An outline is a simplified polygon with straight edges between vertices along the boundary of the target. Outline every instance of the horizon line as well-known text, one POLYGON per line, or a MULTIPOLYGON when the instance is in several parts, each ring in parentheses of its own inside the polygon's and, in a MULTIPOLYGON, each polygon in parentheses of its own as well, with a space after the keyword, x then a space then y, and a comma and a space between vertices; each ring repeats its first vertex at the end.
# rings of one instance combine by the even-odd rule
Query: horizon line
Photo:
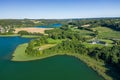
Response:
POLYGON ((92 19, 97 18, 95 19, 100 18, 120 18, 120 16, 114 17, 116 16, 112 17, 85 17, 81 18, 83 17, 79 18, 0 18, 0 20, 5 19, 47 19, 45 20, 50 19, 92 19))

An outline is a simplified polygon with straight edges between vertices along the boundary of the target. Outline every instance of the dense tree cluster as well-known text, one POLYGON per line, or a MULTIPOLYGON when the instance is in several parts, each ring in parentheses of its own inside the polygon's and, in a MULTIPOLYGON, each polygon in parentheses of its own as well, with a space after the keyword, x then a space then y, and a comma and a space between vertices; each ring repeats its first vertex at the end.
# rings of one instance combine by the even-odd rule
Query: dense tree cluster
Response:
POLYGON ((63 41, 61 44, 57 44, 59 45, 53 47, 46 50, 44 50, 44 54, 49 54, 52 53, 50 54, 55 53, 62 53, 60 54, 65 53, 85 53, 83 54, 87 53, 85 47, 82 43, 77 40, 65 40, 67 41, 63 41))
POLYGON ((96 59, 97 60, 101 59, 106 62, 106 63, 111 64, 115 66, 117 66, 115 65, 119 66, 120 69, 120 46, 114 45, 116 46, 110 47, 106 47, 100 48, 98 47, 86 49, 88 50, 88 55, 96 59))
POLYGON ((0 20, 0 25, 2 25, 4 27, 8 26, 15 27, 33 27, 35 25, 31 20, 25 19, 2 19, 4 20, 0 20))
POLYGON ((35 33, 31 33, 23 30, 21 31, 19 31, 18 34, 22 35, 20 36, 25 35, 34 35, 43 36, 43 34, 34 32, 35 33))
POLYGON ((76 26, 78 26, 79 29, 84 28, 82 29, 87 29, 100 26, 107 27, 115 30, 120 31, 120 18, 93 18, 89 19, 73 19, 73 21, 68 23, 68 24, 76 26), (81 27, 85 25, 90 25, 86 27, 81 27))
POLYGON ((120 21, 118 20, 114 20, 111 19, 107 20, 102 20, 101 22, 101 26, 107 27, 115 30, 120 31, 120 21))
POLYGON ((32 56, 39 55, 41 53, 38 48, 36 49, 35 47, 43 45, 48 43, 47 38, 46 36, 41 36, 40 38, 36 39, 30 41, 25 51, 28 55, 34 55, 32 56))
MULTIPOLYGON (((48 34, 49 37, 53 39, 68 39, 77 40, 86 41, 86 40, 91 38, 88 37, 87 39, 85 36, 81 35, 79 31, 73 31, 66 26, 65 27, 61 27, 60 29, 46 30, 45 33, 48 34)), ((92 34, 87 34, 91 36, 95 35, 94 34, 90 33, 92 34)))

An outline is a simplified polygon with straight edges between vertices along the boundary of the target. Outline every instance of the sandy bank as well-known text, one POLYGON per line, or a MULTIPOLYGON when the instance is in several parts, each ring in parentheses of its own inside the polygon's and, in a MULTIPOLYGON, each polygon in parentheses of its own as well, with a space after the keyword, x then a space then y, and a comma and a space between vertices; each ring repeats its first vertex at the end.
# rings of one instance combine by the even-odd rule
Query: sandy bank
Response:
POLYGON ((35 33, 33 32, 39 33, 43 33, 44 35, 44 31, 47 30, 54 29, 52 28, 15 28, 15 32, 13 33, 18 33, 19 31, 24 30, 28 32, 35 33))

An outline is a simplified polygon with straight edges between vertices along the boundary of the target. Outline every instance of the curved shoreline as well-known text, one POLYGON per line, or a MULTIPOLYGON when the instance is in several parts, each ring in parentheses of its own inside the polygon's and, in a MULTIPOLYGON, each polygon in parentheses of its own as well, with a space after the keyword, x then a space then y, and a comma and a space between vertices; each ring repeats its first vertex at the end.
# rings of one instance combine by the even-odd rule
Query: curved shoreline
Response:
POLYGON ((43 55, 39 56, 30 56, 25 53, 25 50, 28 44, 26 43, 24 44, 22 44, 17 47, 12 55, 13 56, 11 60, 12 61, 30 61, 35 60, 42 59, 50 57, 57 55, 58 54, 53 54, 45 55, 41 56, 43 55))
POLYGON ((83 55, 74 53, 72 54, 67 53, 66 55, 66 53, 60 54, 58 53, 54 54, 50 54, 38 56, 37 57, 35 56, 30 56, 25 53, 25 50, 28 44, 27 43, 23 44, 22 44, 17 47, 12 56, 14 57, 10 60, 13 61, 20 61, 18 62, 27 61, 39 60, 42 59, 47 58, 58 55, 58 56, 61 55, 65 55, 72 56, 80 60, 86 64, 87 66, 91 68, 99 74, 97 75, 99 75, 105 79, 106 80, 113 80, 110 76, 105 73, 107 70, 107 68, 103 66, 105 65, 105 64, 101 62, 97 61, 93 59, 88 56, 83 55))

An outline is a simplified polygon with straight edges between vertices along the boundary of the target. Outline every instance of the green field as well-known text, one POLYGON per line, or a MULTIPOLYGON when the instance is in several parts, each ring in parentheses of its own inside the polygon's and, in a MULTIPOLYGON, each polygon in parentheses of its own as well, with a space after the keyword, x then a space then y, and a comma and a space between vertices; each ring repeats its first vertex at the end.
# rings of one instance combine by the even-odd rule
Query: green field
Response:
MULTIPOLYGON (((22 44, 17 47, 12 56, 14 57, 10 60, 15 61, 27 61, 34 60, 41 59, 53 56, 57 55, 55 54, 48 54, 50 55, 46 54, 37 56, 31 56, 26 54, 25 51, 25 50, 28 45, 27 43, 23 44, 22 44)), ((42 50, 49 48, 56 45, 52 44, 50 44, 52 45, 48 44, 46 45, 41 46, 42 50)))
POLYGON ((20 36, 17 34, 13 34, 9 35, 0 35, 0 37, 11 37, 20 36))
POLYGON ((0 37, 12 37, 19 36, 23 38, 37 38, 41 36, 31 35, 24 35, 20 36, 19 34, 11 34, 9 35, 0 35, 0 37))
POLYGON ((27 38, 37 38, 41 36, 31 35, 23 35, 20 37, 27 38))
POLYGON ((62 42, 63 41, 65 40, 63 39, 55 39, 57 40, 50 38, 47 39, 49 45, 50 44, 57 44, 62 42))
POLYGON ((86 30, 82 29, 71 28, 71 30, 76 32, 80 34, 82 36, 89 36, 94 33, 91 31, 86 30))
POLYGON ((99 34, 98 33, 98 38, 103 38, 116 39, 120 39, 120 32, 118 31, 113 30, 109 28, 103 27, 95 27, 97 28, 93 28, 93 30, 97 30, 99 34))

